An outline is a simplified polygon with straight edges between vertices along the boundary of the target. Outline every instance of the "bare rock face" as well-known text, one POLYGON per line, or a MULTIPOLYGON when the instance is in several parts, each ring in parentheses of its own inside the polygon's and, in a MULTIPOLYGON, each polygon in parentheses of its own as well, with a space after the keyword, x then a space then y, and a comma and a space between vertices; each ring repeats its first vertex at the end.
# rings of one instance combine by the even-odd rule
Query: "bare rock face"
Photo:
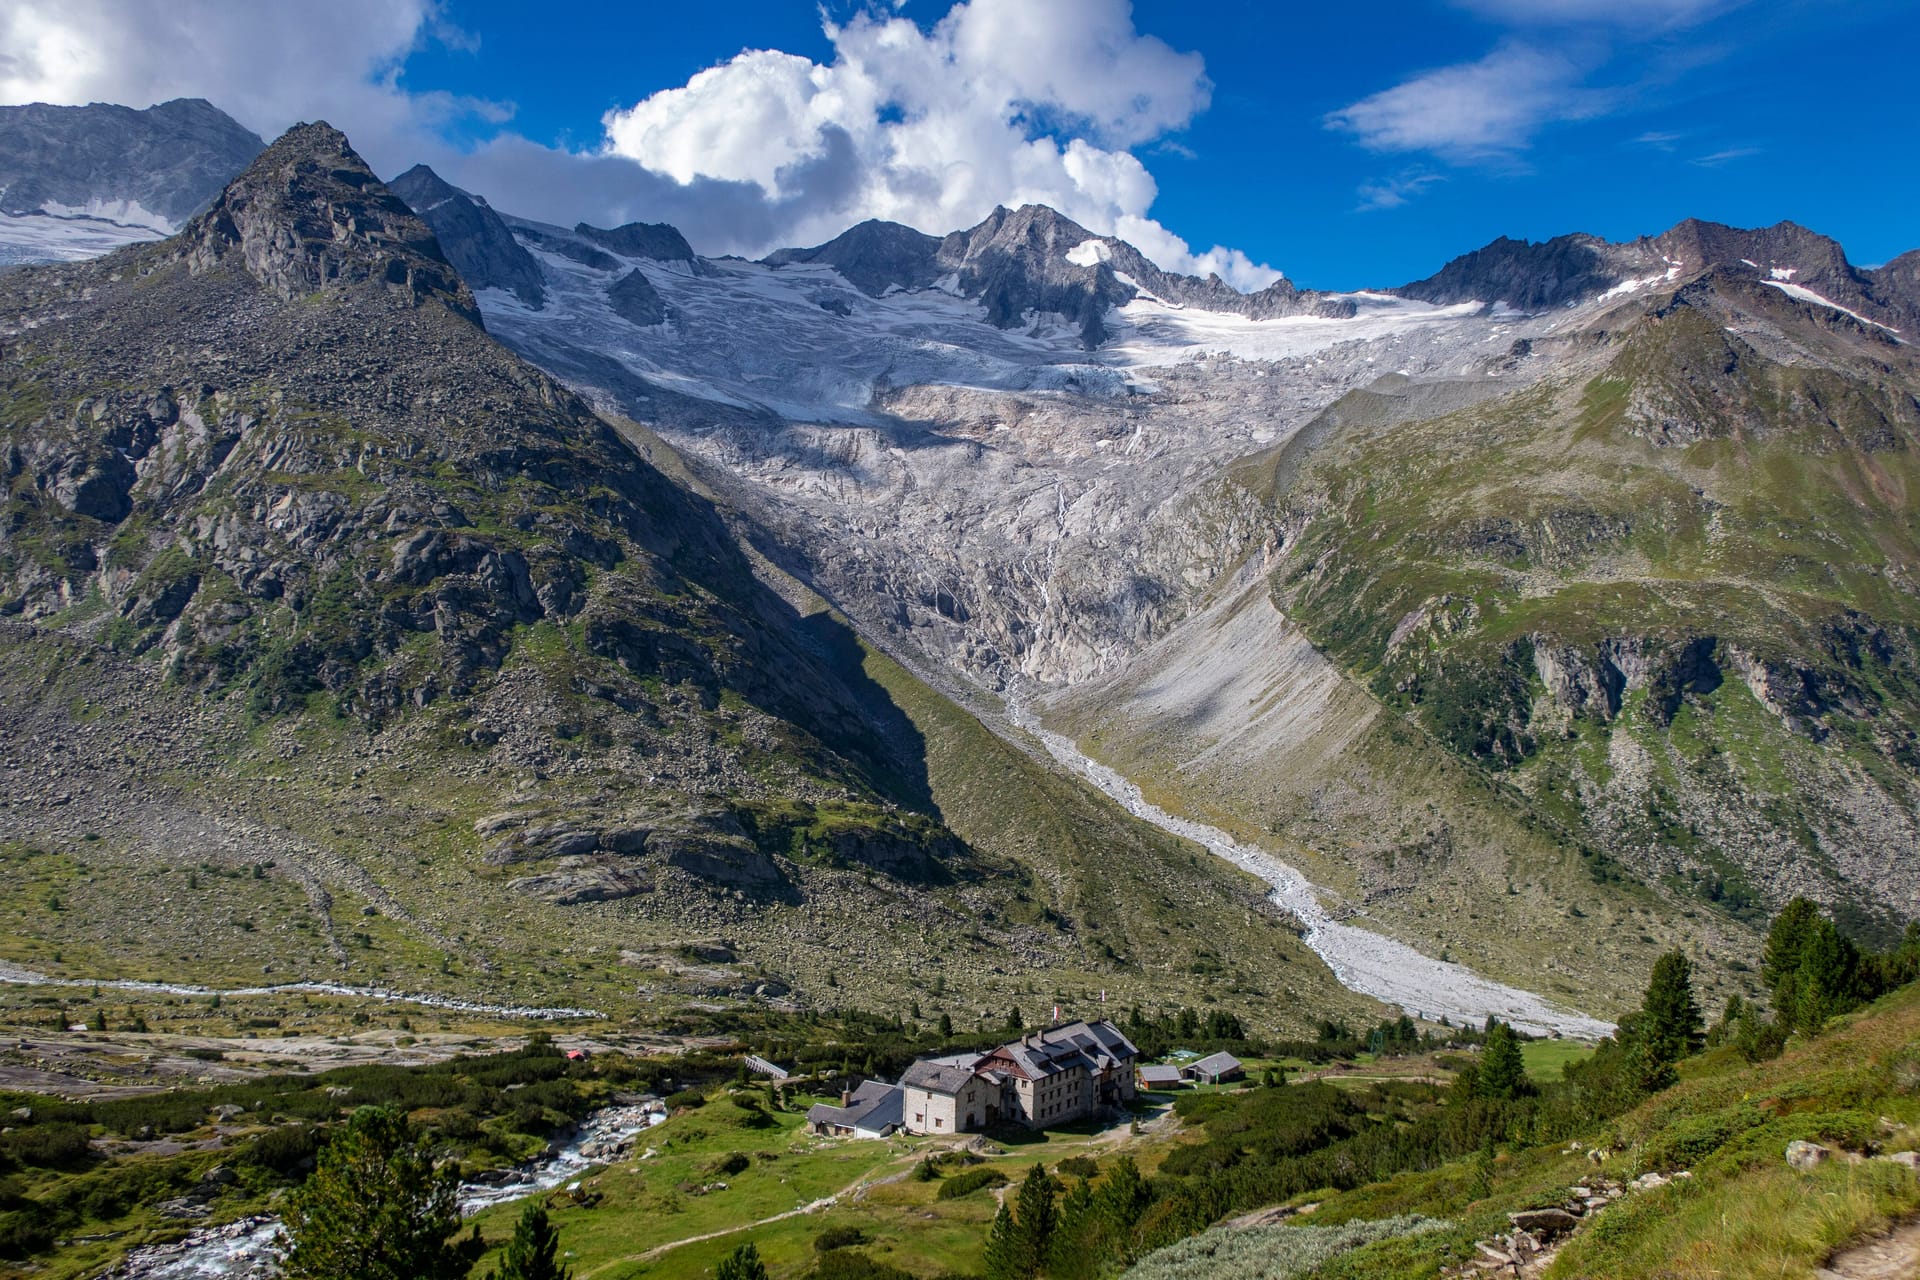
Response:
POLYGON ((575 233, 611 252, 626 257, 692 264, 697 260, 693 249, 677 228, 665 223, 629 223, 613 229, 600 229, 583 222, 575 226, 575 233))
POLYGON ((1134 299, 1143 289, 1166 301, 1259 319, 1298 314, 1349 316, 1355 313, 1352 302, 1303 293, 1283 279, 1254 294, 1242 294, 1214 275, 1204 280, 1165 271, 1122 239, 1098 236, 1047 206, 1027 205, 1015 210, 997 208, 977 226, 938 239, 898 224, 872 220, 857 225, 831 241, 808 249, 781 249, 763 260, 773 267, 799 263, 828 265, 868 296, 879 297, 894 289, 924 289, 946 278, 957 295, 980 302, 991 324, 1004 328, 1020 328, 1038 314, 1058 313, 1079 329, 1085 347, 1096 348, 1110 336, 1107 312, 1134 299))
POLYGON ((942 274, 938 259, 941 240, 897 223, 868 219, 825 244, 805 249, 782 249, 766 257, 767 264, 778 266, 796 263, 819 264, 833 267, 848 283, 871 297, 880 297, 893 287, 911 290, 931 286, 942 274))
POLYGON ((608 288, 608 297, 616 313, 633 324, 644 327, 663 323, 669 315, 669 308, 641 269, 634 268, 608 288))
POLYGON ((431 231, 401 199, 381 185, 340 132, 323 123, 297 125, 258 158, 185 233, 185 256, 198 272, 233 260, 284 300, 292 301, 343 283, 378 282, 418 304, 433 299, 479 324, 479 312, 469 289, 446 259, 431 231))
POLYGON ((538 263, 515 239, 503 219, 482 199, 448 184, 426 165, 417 165, 390 182, 390 188, 430 226, 446 256, 472 290, 494 287, 508 290, 527 305, 537 309, 545 304, 545 285, 538 263))
POLYGON ((1486 246, 1451 260, 1435 275, 1400 288, 1402 296, 1443 305, 1471 301, 1504 302, 1520 310, 1539 310, 1587 297, 1619 282, 1619 273, 1605 255, 1606 243, 1591 235, 1573 234, 1535 244, 1502 236, 1486 246))
POLYGON ((1556 702, 1575 715, 1588 715, 1606 722, 1619 714, 1625 692, 1647 690, 1646 712, 1658 723, 1668 723, 1687 693, 1710 694, 1723 680, 1716 656, 1718 641, 1712 636, 1667 640, 1643 637, 1614 637, 1592 646, 1564 644, 1542 635, 1532 637, 1535 668, 1556 702))

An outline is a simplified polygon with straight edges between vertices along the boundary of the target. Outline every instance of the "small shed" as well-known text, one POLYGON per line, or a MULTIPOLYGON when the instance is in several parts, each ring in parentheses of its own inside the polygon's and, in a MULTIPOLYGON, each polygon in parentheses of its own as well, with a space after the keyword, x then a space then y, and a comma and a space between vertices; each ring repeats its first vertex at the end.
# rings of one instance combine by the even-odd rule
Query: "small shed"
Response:
POLYGON ((1154 1091, 1165 1091, 1181 1088, 1185 1082, 1181 1068, 1175 1065, 1143 1065, 1138 1070, 1139 1085, 1143 1090, 1154 1091))
POLYGON ((1231 1054, 1219 1052, 1200 1059, 1182 1069, 1187 1078, 1199 1083, 1216 1084, 1243 1079, 1246 1074, 1242 1062, 1231 1054))

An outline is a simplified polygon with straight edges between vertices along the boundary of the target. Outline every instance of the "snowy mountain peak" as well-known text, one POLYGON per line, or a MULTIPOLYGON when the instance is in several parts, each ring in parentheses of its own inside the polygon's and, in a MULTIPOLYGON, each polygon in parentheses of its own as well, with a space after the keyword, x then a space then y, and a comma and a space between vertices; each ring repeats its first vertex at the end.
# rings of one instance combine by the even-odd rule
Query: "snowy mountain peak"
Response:
POLYGON ((780 249, 763 260, 767 265, 776 267, 797 264, 821 264, 833 267, 849 283, 870 297, 881 297, 894 288, 909 290, 930 287, 943 273, 937 261, 941 240, 899 223, 867 219, 826 243, 810 248, 780 249))
POLYGON ((1504 237, 1449 262, 1436 274, 1393 291, 1401 296, 1442 305, 1476 301, 1532 312, 1574 304, 1591 299, 1625 295, 1711 272, 1791 286, 1788 295, 1852 314, 1869 323, 1891 328, 1920 319, 1920 291, 1892 277, 1855 269, 1837 242, 1789 221, 1749 230, 1689 217, 1660 235, 1616 243, 1578 232, 1538 243, 1504 237))

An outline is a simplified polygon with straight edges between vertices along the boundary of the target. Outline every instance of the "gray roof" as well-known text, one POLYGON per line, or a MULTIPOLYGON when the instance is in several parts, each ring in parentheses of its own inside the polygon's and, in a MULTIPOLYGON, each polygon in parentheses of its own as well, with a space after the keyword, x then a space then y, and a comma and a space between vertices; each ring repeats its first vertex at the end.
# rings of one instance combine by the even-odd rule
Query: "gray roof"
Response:
POLYGON ((1137 1056, 1137 1050, 1109 1023, 1091 1024, 1080 1022, 1050 1029, 1041 1033, 1043 1042, 1053 1046, 1068 1045, 1084 1056, 1091 1069, 1098 1071, 1114 1069, 1124 1061, 1137 1056))
POLYGON ((1182 1071, 1177 1065, 1147 1065, 1139 1068, 1139 1074, 1142 1080, 1152 1083, 1162 1082, 1173 1083, 1182 1080, 1182 1071))
POLYGON ((1120 1060, 1138 1058, 1138 1049, 1111 1021, 1102 1019, 1091 1023, 1083 1021, 1056 1028, 1043 1034, 1048 1040, 1057 1037, 1071 1038, 1077 1041, 1091 1040, 1113 1058, 1120 1060))
POLYGON ((950 1096, 958 1093, 974 1075, 997 1074, 988 1059, 1004 1060, 1026 1077, 1040 1080, 1078 1068, 1099 1072, 1119 1067, 1137 1057, 1138 1050, 1110 1021, 1080 1022, 1050 1028, 1034 1036, 1003 1044, 990 1055, 964 1054, 917 1060, 901 1075, 900 1084, 950 1096))
POLYGON ((996 1050, 993 1057, 1003 1058, 1029 1078, 1038 1079, 1058 1075, 1077 1068, 1093 1070, 1094 1062, 1081 1047, 1065 1039, 1049 1043, 1042 1035, 1038 1045, 1030 1039, 1009 1043, 996 1050))
POLYGON ((1195 1074, 1217 1075, 1243 1067, 1241 1061, 1229 1053, 1219 1052, 1208 1056, 1190 1064, 1186 1069, 1195 1074))
POLYGON ((898 1087, 876 1081, 867 1081, 854 1091, 847 1106, 841 1107, 823 1103, 811 1107, 806 1117, 810 1123, 878 1132, 902 1125, 904 1118, 904 1092, 898 1087))
POLYGON ((900 1079, 901 1086, 918 1088, 943 1095, 956 1095, 975 1077, 972 1065, 965 1066, 933 1060, 919 1060, 909 1066, 900 1079))

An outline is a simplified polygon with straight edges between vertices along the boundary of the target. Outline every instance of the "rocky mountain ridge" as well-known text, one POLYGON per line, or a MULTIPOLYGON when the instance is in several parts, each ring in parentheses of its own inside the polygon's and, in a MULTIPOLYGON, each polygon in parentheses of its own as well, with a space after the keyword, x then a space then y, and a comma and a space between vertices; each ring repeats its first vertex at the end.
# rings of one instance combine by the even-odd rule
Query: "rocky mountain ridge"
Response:
POLYGON ((1678 280, 1711 269, 1805 292, 1862 315, 1867 320, 1910 332, 1920 323, 1920 290, 1916 290, 1910 252, 1878 269, 1854 268, 1837 242, 1789 221, 1750 230, 1689 218, 1661 234, 1618 243, 1579 233, 1537 243, 1503 238, 1449 262, 1436 274, 1393 291, 1402 296, 1439 304, 1475 301, 1534 311, 1566 305, 1645 282, 1678 280))
POLYGON ((1005 329, 1028 323, 1033 313, 1059 313, 1078 329, 1085 347, 1098 348, 1110 335, 1106 313, 1145 293, 1174 304, 1260 319, 1289 315, 1353 315, 1351 303, 1302 292, 1283 279, 1254 294, 1241 294, 1213 275, 1205 280, 1165 272, 1123 239, 1095 235, 1047 206, 1027 205, 1015 210, 997 208, 976 226, 937 239, 898 224, 868 221, 813 249, 782 249, 762 260, 772 266, 825 263, 869 296, 929 287, 944 278, 958 295, 981 303, 990 323, 1005 329))

